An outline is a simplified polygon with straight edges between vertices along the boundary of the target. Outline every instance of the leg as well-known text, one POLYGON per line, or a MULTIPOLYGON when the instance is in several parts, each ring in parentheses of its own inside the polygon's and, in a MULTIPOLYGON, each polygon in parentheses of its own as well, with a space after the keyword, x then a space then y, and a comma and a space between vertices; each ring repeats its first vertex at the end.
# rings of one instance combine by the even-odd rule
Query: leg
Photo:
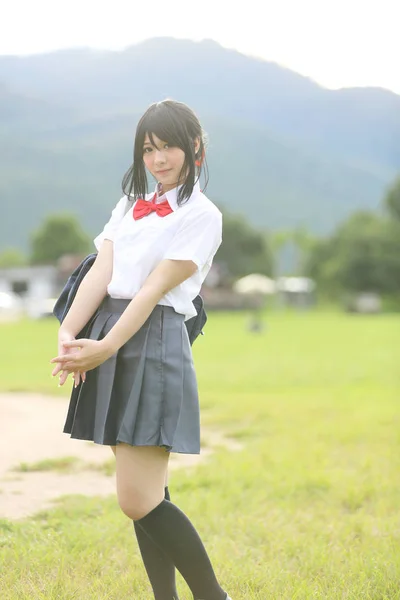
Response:
POLYGON ((177 507, 167 500, 163 499, 163 491, 169 456, 161 449, 152 447, 140 448, 122 444, 117 446, 116 454, 117 462, 117 485, 118 497, 121 508, 126 515, 137 522, 147 534, 172 561, 186 580, 196 600, 226 600, 227 596, 219 585, 207 554, 199 536, 187 517, 177 507))
POLYGON ((169 453, 162 448, 150 446, 133 447, 127 444, 119 444, 116 448, 116 476, 118 501, 122 511, 133 520, 137 521, 150 512, 164 500, 164 486, 168 469, 169 453))
MULTIPOLYGON (((170 557, 159 548, 147 534, 138 522, 133 521, 135 531, 139 547, 149 580, 152 586, 155 600, 179 600, 178 593, 176 587, 176 575, 175 566, 170 557)), ((165 499, 170 500, 168 486, 165 489, 165 499)))
MULTIPOLYGON (((138 544, 146 571, 150 582, 152 586, 155 600, 179 600, 178 594, 176 587, 175 567, 169 556, 164 553, 153 541, 141 527, 137 522, 133 521, 138 544)), ((165 499, 170 500, 167 484, 168 480, 166 475, 165 484, 165 499)), ((114 454, 116 454, 116 448, 112 447, 114 454)))

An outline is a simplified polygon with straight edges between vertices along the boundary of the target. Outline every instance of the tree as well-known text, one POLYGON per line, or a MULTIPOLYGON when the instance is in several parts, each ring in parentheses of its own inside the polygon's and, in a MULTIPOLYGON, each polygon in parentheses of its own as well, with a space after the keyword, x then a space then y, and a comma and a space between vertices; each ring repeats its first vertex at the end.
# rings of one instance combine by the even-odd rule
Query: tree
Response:
POLYGON ((343 224, 336 231, 330 238, 317 244, 310 258, 307 271, 309 276, 315 279, 321 287, 327 291, 345 291, 354 292, 373 291, 388 294, 400 292, 400 229, 397 223, 369 212, 358 212, 353 215, 343 224))
POLYGON ((395 221, 400 221, 400 177, 398 177, 393 184, 389 189, 384 202, 388 212, 392 219, 397 220, 395 221))
POLYGON ((400 177, 393 182, 384 200, 387 216, 382 216, 369 212, 358 212, 352 215, 327 239, 319 241, 310 254, 307 266, 307 274, 316 280, 320 289, 332 294, 345 291, 354 292, 373 291, 388 295, 400 294, 400 177))
POLYGON ((299 226, 291 230, 282 230, 274 232, 271 237, 271 243, 274 259, 274 275, 278 276, 283 273, 298 276, 304 275, 304 271, 310 254, 313 250, 314 246, 318 243, 318 239, 303 227, 299 226))
POLYGON ((75 216, 68 214, 57 214, 48 216, 42 225, 32 236, 32 243, 31 264, 54 264, 62 256, 66 254, 85 254, 89 252, 90 246, 90 238, 83 230, 79 222, 75 216))
POLYGON ((4 268, 19 267, 24 265, 28 262, 26 258, 21 251, 17 248, 13 248, 9 247, 11 248, 7 248, 0 253, 0 268, 4 268))
POLYGON ((224 213, 223 232, 223 241, 221 246, 216 255, 216 262, 225 266, 230 276, 237 278, 255 272, 267 275, 271 275, 272 271, 272 255, 264 233, 256 230, 241 216, 224 213))

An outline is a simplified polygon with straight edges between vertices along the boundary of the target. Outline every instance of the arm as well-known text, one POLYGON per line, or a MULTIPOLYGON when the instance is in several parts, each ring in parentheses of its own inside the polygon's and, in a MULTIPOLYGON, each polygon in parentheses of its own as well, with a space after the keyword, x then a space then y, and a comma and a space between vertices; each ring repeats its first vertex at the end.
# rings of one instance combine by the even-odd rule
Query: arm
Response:
POLYGON ((79 287, 75 298, 65 319, 60 327, 60 331, 65 331, 74 336, 84 327, 101 303, 107 292, 107 286, 111 280, 113 264, 113 242, 104 239, 96 259, 91 269, 84 278, 79 287))
POLYGON ((177 260, 163 259, 149 276, 138 293, 132 300, 110 332, 101 340, 94 340, 84 339, 67 342, 63 345, 68 349, 81 348, 79 352, 58 356, 50 361, 59 363, 65 372, 85 371, 93 369, 106 360, 113 354, 131 337, 138 331, 150 315, 157 303, 171 290, 193 275, 198 268, 196 264, 190 260, 177 260))
POLYGON ((222 220, 219 211, 193 211, 181 224, 173 239, 164 253, 163 259, 145 281, 137 295, 133 298, 124 312, 108 334, 101 341, 85 339, 64 343, 65 349, 80 348, 81 350, 67 356, 59 356, 50 361, 59 363, 67 371, 85 371, 95 368, 106 360, 113 354, 131 337, 137 332, 147 319, 158 302, 170 291, 192 276, 199 269, 203 269, 205 265, 211 261, 221 242, 222 220))
POLYGON ((102 232, 95 238, 94 243, 98 251, 97 257, 91 269, 81 283, 73 303, 60 329, 62 331, 66 331, 74 337, 86 324, 94 313, 107 293, 107 286, 111 280, 113 265, 113 241, 117 230, 126 212, 128 206, 126 197, 124 195, 117 203, 112 212, 109 220, 106 224, 102 232))
POLYGON ((103 339, 104 344, 114 353, 134 335, 145 322, 159 301, 171 290, 192 276, 197 271, 197 265, 193 262, 189 260, 171 260, 167 259, 162 261, 148 277, 140 290, 130 303, 118 321, 107 335, 103 339))
MULTIPOLYGON (((94 263, 91 268, 82 281, 79 287, 75 298, 66 317, 60 327, 58 334, 58 355, 65 355, 70 353, 70 349, 65 344, 74 340, 76 335, 86 324, 98 307, 105 296, 107 291, 107 285, 111 279, 113 259, 113 243, 109 240, 104 240, 94 263)), ((63 385, 67 379, 68 375, 68 371, 63 369, 63 363, 58 363, 52 371, 53 376, 59 375, 59 385, 63 385)), ((75 385, 78 385, 81 378, 85 382, 86 375, 84 371, 75 370, 74 375, 75 385)))

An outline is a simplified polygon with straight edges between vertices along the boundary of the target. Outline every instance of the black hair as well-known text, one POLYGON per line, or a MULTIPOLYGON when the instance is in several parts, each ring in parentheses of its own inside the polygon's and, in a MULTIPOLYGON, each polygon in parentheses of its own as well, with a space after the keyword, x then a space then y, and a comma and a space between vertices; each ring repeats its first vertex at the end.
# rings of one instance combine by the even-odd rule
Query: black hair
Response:
POLYGON ((195 184, 199 179, 204 168, 205 176, 205 188, 208 182, 208 169, 205 154, 205 136, 197 116, 186 104, 171 100, 165 100, 153 104, 149 107, 141 118, 137 126, 134 146, 133 163, 124 176, 122 183, 122 189, 124 194, 135 201, 139 198, 144 198, 148 190, 148 182, 143 157, 143 147, 146 133, 149 137, 151 142, 155 146, 153 135, 174 147, 178 147, 185 153, 185 158, 179 178, 185 181, 179 189, 177 201, 179 206, 190 198, 195 184), (197 138, 200 143, 197 152, 195 152, 195 142, 197 138))

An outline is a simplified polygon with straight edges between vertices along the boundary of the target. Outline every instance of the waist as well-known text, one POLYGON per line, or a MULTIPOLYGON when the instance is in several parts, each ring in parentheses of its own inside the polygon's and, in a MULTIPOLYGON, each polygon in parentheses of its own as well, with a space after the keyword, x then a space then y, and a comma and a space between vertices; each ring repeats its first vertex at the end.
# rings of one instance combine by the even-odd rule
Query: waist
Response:
MULTIPOLYGON (((112 298, 111 296, 107 295, 104 299, 99 308, 99 310, 115 314, 122 314, 131 302, 131 299, 126 299, 112 298)), ((176 312, 173 307, 157 304, 153 309, 152 313, 159 314, 163 313, 167 318, 168 316, 182 318, 183 321, 184 316, 176 312)))

